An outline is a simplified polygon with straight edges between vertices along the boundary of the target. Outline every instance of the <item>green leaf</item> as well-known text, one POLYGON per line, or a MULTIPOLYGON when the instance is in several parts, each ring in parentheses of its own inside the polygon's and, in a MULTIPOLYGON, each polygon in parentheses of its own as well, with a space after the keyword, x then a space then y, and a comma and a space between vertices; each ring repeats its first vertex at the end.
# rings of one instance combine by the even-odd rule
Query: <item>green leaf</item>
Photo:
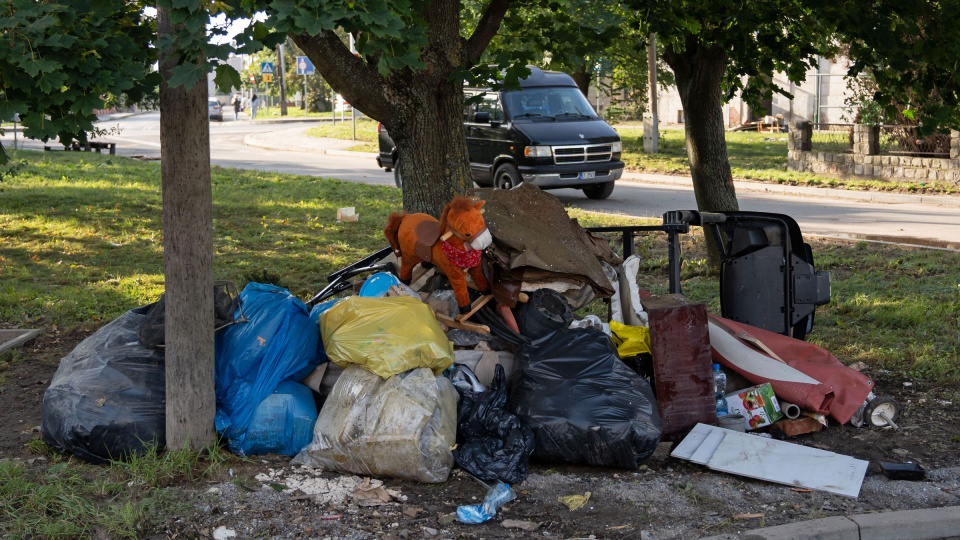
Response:
POLYGON ((206 74, 199 64, 182 64, 175 67, 171 70, 171 76, 168 82, 169 86, 174 88, 179 87, 183 87, 189 90, 202 79, 205 79, 206 74))
POLYGON ((218 66, 217 67, 214 82, 218 90, 223 93, 230 93, 233 87, 234 88, 240 89, 242 84, 241 82, 240 75, 234 67, 228 64, 223 64, 218 66))

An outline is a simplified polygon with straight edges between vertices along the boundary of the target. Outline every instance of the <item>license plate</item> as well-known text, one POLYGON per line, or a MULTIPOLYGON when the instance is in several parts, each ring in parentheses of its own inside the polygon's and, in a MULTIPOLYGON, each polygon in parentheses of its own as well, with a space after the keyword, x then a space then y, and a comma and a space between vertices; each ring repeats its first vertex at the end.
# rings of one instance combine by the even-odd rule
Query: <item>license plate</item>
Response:
POLYGON ((581 172, 580 175, 580 179, 593 179, 595 176, 595 172, 589 171, 591 172, 581 172))

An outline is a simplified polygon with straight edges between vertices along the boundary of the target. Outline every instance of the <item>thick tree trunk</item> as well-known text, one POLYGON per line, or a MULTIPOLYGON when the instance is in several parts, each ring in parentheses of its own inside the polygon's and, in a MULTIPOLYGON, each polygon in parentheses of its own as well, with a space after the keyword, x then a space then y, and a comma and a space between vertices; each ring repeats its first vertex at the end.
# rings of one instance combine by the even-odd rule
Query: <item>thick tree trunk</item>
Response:
MULTIPOLYGON (((160 134, 162 154, 161 165, 164 238, 165 304, 166 444, 171 449, 206 447, 214 443, 216 434, 214 424, 215 407, 212 254, 212 189, 210 175, 209 130, 206 80, 199 81, 191 89, 171 88, 166 84, 177 59, 166 54, 160 58, 163 81, 160 88, 160 134)), ((158 9, 158 35, 170 34, 173 29, 167 9, 158 9)))
POLYGON ((586 65, 582 64, 578 66, 577 70, 572 73, 571 76, 585 97, 588 95, 589 87, 591 80, 591 72, 586 65))
POLYGON ((463 102, 462 83, 456 82, 421 80, 416 81, 408 88, 404 99, 399 99, 391 122, 388 128, 397 146, 399 161, 399 171, 404 180, 403 199, 404 209, 410 212, 423 212, 439 217, 443 207, 454 197, 473 185, 471 176, 463 126, 463 102))
POLYGON ((727 153, 722 108, 721 82, 726 68, 727 56, 722 50, 714 47, 705 47, 691 37, 682 53, 669 48, 663 56, 674 72, 685 115, 686 144, 697 204, 700 211, 735 211, 739 209, 727 153))
POLYGON ((329 84, 359 110, 386 126, 398 149, 400 173, 403 179, 404 210, 438 216, 450 199, 472 185, 464 135, 462 81, 452 76, 454 70, 477 62, 497 30, 510 0, 491 0, 471 37, 465 41, 460 35, 460 2, 455 0, 436 0, 425 5, 421 14, 428 26, 428 42, 419 57, 426 67, 422 69, 404 68, 384 77, 376 71, 376 59, 354 56, 335 33, 325 30, 316 35, 298 34, 290 36, 311 60, 329 84))
MULTIPOLYGON (((673 70, 685 115, 685 132, 688 157, 698 210, 704 212, 735 211, 739 209, 727 153, 723 120, 721 84, 728 58, 723 51, 715 47, 705 47, 692 37, 687 40, 685 50, 680 52, 668 47, 663 57, 673 70)), ((719 272, 720 262, 717 248, 712 235, 706 234, 708 268, 713 272, 719 272)))

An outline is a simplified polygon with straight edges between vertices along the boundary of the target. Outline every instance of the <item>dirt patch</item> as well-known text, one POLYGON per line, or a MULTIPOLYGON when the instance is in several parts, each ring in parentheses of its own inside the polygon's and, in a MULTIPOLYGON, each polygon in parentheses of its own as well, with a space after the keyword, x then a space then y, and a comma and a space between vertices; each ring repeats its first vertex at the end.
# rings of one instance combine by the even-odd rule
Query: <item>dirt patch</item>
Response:
MULTIPOLYGON (((521 536, 579 538, 691 538, 843 514, 960 505, 960 391, 916 381, 891 373, 867 371, 881 394, 891 395, 901 404, 900 431, 834 425, 821 432, 797 438, 796 442, 871 461, 859 499, 816 492, 802 492, 783 486, 712 472, 702 467, 669 458, 670 445, 662 444, 648 463, 638 471, 535 464, 528 479, 516 488, 520 495, 487 524, 463 525, 449 518, 458 505, 479 503, 485 488, 459 470, 444 484, 430 485, 384 479, 384 486, 407 497, 380 507, 362 507, 350 499, 338 504, 320 503, 300 492, 288 490, 282 475, 265 483, 255 477, 271 470, 300 471, 283 456, 257 456, 246 460, 231 458, 219 479, 181 486, 189 510, 168 518, 152 537, 220 537, 233 531, 237 537, 298 538, 511 538, 521 536), (927 480, 918 482, 890 481, 881 474, 879 461, 915 461, 928 470, 927 480), (590 491, 592 496, 584 508, 571 512, 556 498, 590 491), (503 527, 504 519, 536 523, 535 532, 503 527)), ((31 429, 40 424, 41 398, 60 360, 87 334, 79 332, 68 336, 43 335, 22 350, 21 359, 0 370, 3 390, 0 395, 0 458, 35 458, 23 445, 40 435, 31 429)), ((320 478, 336 479, 337 473, 307 471, 320 478)))

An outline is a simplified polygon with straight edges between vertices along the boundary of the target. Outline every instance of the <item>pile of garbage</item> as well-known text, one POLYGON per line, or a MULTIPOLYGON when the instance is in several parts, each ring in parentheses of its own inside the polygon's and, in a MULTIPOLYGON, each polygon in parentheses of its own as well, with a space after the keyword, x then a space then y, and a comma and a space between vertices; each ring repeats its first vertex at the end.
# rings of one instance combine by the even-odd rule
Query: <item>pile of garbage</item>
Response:
MULTIPOLYGON (((621 261, 608 244, 572 221, 556 199, 527 184, 510 191, 476 190, 482 202, 459 205, 462 212, 486 213, 484 231, 454 231, 462 240, 443 234, 448 211, 430 233, 454 262, 472 267, 410 262, 400 214, 386 230, 393 247, 331 276, 331 285, 307 303, 275 285, 250 283, 238 294, 228 284, 217 284, 216 427, 233 453, 243 456, 270 453, 292 456, 292 463, 352 475, 398 478, 428 483, 444 483, 455 466, 490 486, 485 503, 459 509, 460 521, 476 523, 491 519, 499 506, 513 499, 532 461, 636 469, 647 461, 661 441, 674 442, 674 456, 738 475, 741 469, 720 458, 732 448, 743 450, 756 470, 779 449, 753 447, 740 440, 751 431, 782 439, 821 429, 830 421, 863 424, 878 416, 893 425, 891 410, 868 406, 875 399, 871 381, 816 345, 708 314, 704 304, 690 302, 681 294, 655 296, 637 286, 638 256, 621 261), (609 317, 574 315, 597 298, 606 299, 609 317), (488 229, 491 239, 476 251, 472 247, 488 229)), ((164 445, 165 392, 161 303, 134 309, 91 335, 63 360, 43 399, 42 437, 52 446, 94 463, 126 458, 164 445)), ((839 463, 851 481, 843 493, 858 491, 857 472, 866 467, 839 463)), ((767 479, 822 489, 814 480, 779 475, 767 479)))

